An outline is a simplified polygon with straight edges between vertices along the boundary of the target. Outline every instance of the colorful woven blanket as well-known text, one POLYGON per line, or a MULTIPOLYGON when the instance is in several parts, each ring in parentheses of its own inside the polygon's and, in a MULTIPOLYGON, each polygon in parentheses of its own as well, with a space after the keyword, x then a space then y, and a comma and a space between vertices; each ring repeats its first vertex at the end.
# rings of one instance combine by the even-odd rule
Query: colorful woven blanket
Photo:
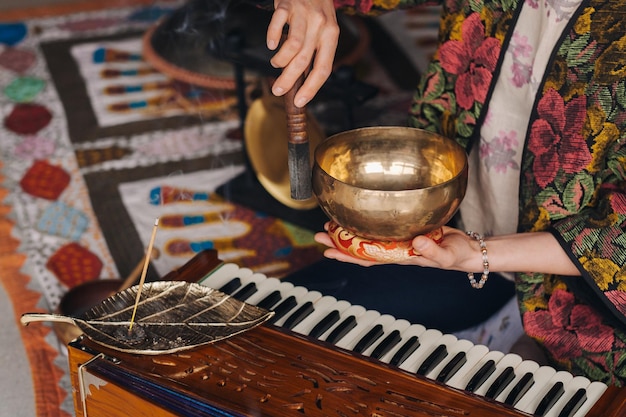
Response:
MULTIPOLYGON (((155 243, 161 255, 152 261, 149 273, 153 280, 179 266, 203 249, 215 247, 223 260, 278 278, 320 259, 322 250, 313 240, 313 231, 229 200, 228 183, 246 171, 239 132, 240 123, 234 91, 196 87, 159 73, 142 58, 141 38, 148 28, 183 3, 179 0, 151 2, 149 6, 124 7, 0 23, 0 283, 0 301, 4 341, 0 345, 0 402, 11 416, 64 417, 74 415, 65 348, 48 325, 18 326, 21 313, 56 310, 62 296, 72 287, 91 280, 126 277, 144 255, 156 217, 160 224, 155 243)), ((379 125, 383 113, 388 124, 403 124, 411 92, 398 90, 371 60, 359 70, 377 82, 381 92, 360 114, 362 121, 379 125)), ((428 23, 424 39, 433 39, 437 29, 428 23)))

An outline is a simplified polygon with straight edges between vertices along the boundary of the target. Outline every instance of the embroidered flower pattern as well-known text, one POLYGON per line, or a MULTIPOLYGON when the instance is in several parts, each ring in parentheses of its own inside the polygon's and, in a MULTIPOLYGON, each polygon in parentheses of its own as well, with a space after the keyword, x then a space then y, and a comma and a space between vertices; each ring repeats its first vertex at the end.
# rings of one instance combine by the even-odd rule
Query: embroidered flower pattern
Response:
POLYGON ((585 118, 586 96, 578 97, 565 104, 562 97, 554 90, 549 89, 540 100, 537 107, 539 118, 533 122, 529 138, 528 148, 535 156, 533 163, 533 170, 537 184, 543 188, 554 181, 560 169, 567 174, 572 174, 580 171, 591 162, 591 155, 581 133, 585 118))
POLYGON ((512 39, 510 47, 508 49, 512 56, 512 62, 511 72, 513 75, 511 81, 513 85, 519 88, 530 82, 532 74, 532 67, 531 63, 525 63, 524 58, 530 57, 532 52, 532 47, 528 42, 528 38, 515 32, 512 39))
MULTIPOLYGON (((626 106, 623 95, 624 68, 616 65, 624 54, 623 42, 624 22, 618 18, 626 0, 609 3, 594 0, 578 15, 549 60, 545 79, 539 81, 532 73, 532 37, 513 36, 507 48, 514 62, 502 70, 510 88, 520 87, 534 91, 540 86, 527 134, 513 136, 508 125, 495 129, 488 143, 481 142, 479 149, 490 170, 501 172, 515 168, 507 163, 510 140, 528 141, 521 163, 519 229, 525 231, 541 231, 551 227, 559 232, 587 273, 582 279, 591 279, 617 311, 626 314, 626 286, 623 265, 626 193, 622 192, 626 179, 624 164, 626 153, 623 142, 626 106), (605 14, 598 20, 595 7, 601 8, 605 14), (598 187, 604 178, 611 178, 611 182, 598 187), (614 156, 607 162, 607 151, 614 156)), ((491 0, 471 3, 471 8, 464 2, 447 1, 441 27, 442 46, 419 84, 411 111, 411 125, 445 134, 467 147, 477 136, 477 123, 485 109, 483 105, 506 33, 515 18, 508 10, 516 10, 517 1, 491 0)), ((561 367, 568 366, 572 372, 619 386, 626 385, 626 333, 620 328, 611 328, 597 312, 567 291, 565 283, 558 276, 532 273, 519 273, 515 281, 527 332, 542 342, 561 367)), ((541 3, 535 0, 521 0, 538 13, 549 13, 555 21, 577 5, 559 0, 551 0, 541 3)), ((490 123, 488 113, 482 123, 490 123)))
POLYGON ((508 168, 519 170, 519 166, 515 161, 516 150, 518 146, 517 131, 512 131, 506 132, 500 131, 498 136, 489 141, 481 140, 480 151, 480 157, 483 163, 486 167, 488 171, 492 169, 496 172, 502 173, 507 171, 508 168))
POLYGON ((500 41, 495 38, 485 36, 485 27, 481 21, 479 13, 472 13, 461 25, 461 40, 449 40, 440 47, 439 54, 442 68, 446 71, 457 76, 455 87, 455 93, 458 105, 462 108, 469 110, 475 102, 483 104, 492 80, 492 75, 496 67, 501 47, 500 41))
POLYGON ((611 291, 607 291, 605 294, 622 314, 626 315, 626 291, 615 290, 611 291))
POLYGON ((549 301, 547 310, 529 311, 524 314, 524 327, 529 336, 541 339, 557 360, 566 361, 582 356, 583 352, 606 352, 611 350, 614 340, 613 328, 602 324, 602 319, 596 312, 586 305, 575 304, 574 295, 563 290, 555 290, 549 301))

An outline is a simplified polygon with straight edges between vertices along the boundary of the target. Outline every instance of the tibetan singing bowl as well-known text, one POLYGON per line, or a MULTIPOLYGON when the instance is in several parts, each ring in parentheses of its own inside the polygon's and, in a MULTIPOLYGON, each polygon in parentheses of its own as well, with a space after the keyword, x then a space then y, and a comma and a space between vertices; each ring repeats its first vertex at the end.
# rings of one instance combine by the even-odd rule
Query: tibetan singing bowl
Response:
POLYGON ((418 235, 439 234, 438 230, 452 218, 464 197, 467 185, 468 169, 467 157, 463 148, 452 140, 437 134, 414 128, 402 127, 371 127, 347 131, 331 136, 316 147, 312 174, 313 192, 321 208, 331 220, 342 228, 342 233, 377 242, 408 242, 418 235))

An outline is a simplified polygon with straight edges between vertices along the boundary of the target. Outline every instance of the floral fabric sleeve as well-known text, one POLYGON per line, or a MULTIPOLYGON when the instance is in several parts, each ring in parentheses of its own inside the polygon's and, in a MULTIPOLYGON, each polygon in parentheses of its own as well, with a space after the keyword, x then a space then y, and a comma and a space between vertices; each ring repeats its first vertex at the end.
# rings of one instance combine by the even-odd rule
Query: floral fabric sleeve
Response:
POLYGON ((548 68, 530 127, 522 171, 520 231, 551 231, 580 270, 583 277, 563 277, 535 274, 518 274, 517 287, 525 331, 541 342, 554 360, 562 366, 592 379, 620 386, 626 385, 626 144, 624 139, 626 135, 626 74, 622 71, 615 71, 614 62, 623 62, 626 57, 620 44, 626 23, 621 17, 626 0, 608 2, 589 0, 567 33, 548 68))
POLYGON ((524 168, 525 176, 522 197, 527 207, 536 206, 536 215, 531 226, 527 223, 528 230, 540 230, 549 225, 560 239, 564 248, 579 266, 589 285, 626 327, 626 144, 624 140, 626 133, 626 100, 623 92, 626 88, 626 76, 612 70, 615 62, 622 62, 625 58, 623 50, 616 47, 625 24, 604 19, 596 23, 591 7, 582 12, 576 24, 556 55, 543 88, 543 94, 537 104, 536 118, 531 122, 524 168), (588 54, 595 65, 588 65, 589 61, 573 58, 578 54, 588 54))
MULTIPOLYGON (((626 327, 626 267, 625 263, 626 249, 626 145, 617 141, 612 147, 616 150, 609 164, 608 170, 615 169, 613 182, 602 185, 597 191, 597 201, 595 209, 582 210, 575 216, 568 217, 554 224, 553 229, 561 239, 565 248, 580 266, 583 277, 612 312, 626 327)), ((578 204, 577 197, 585 195, 571 190, 572 194, 563 196, 566 204, 578 204)), ((579 187, 584 184, 574 184, 579 187)))

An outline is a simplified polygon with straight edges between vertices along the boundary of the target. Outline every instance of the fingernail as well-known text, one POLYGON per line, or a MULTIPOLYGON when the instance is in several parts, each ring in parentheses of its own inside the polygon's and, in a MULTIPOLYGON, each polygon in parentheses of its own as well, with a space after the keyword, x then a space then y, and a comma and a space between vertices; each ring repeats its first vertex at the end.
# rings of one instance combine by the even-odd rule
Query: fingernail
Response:
POLYGON ((301 107, 305 106, 308 100, 307 98, 301 97, 302 98, 298 98, 295 102, 295 104, 297 107, 301 107))
POLYGON ((274 87, 273 90, 273 94, 277 96, 279 96, 283 94, 284 93, 284 89, 280 87, 274 87))
POLYGON ((274 50, 276 47, 276 42, 272 40, 268 41, 267 45, 270 50, 274 50))

